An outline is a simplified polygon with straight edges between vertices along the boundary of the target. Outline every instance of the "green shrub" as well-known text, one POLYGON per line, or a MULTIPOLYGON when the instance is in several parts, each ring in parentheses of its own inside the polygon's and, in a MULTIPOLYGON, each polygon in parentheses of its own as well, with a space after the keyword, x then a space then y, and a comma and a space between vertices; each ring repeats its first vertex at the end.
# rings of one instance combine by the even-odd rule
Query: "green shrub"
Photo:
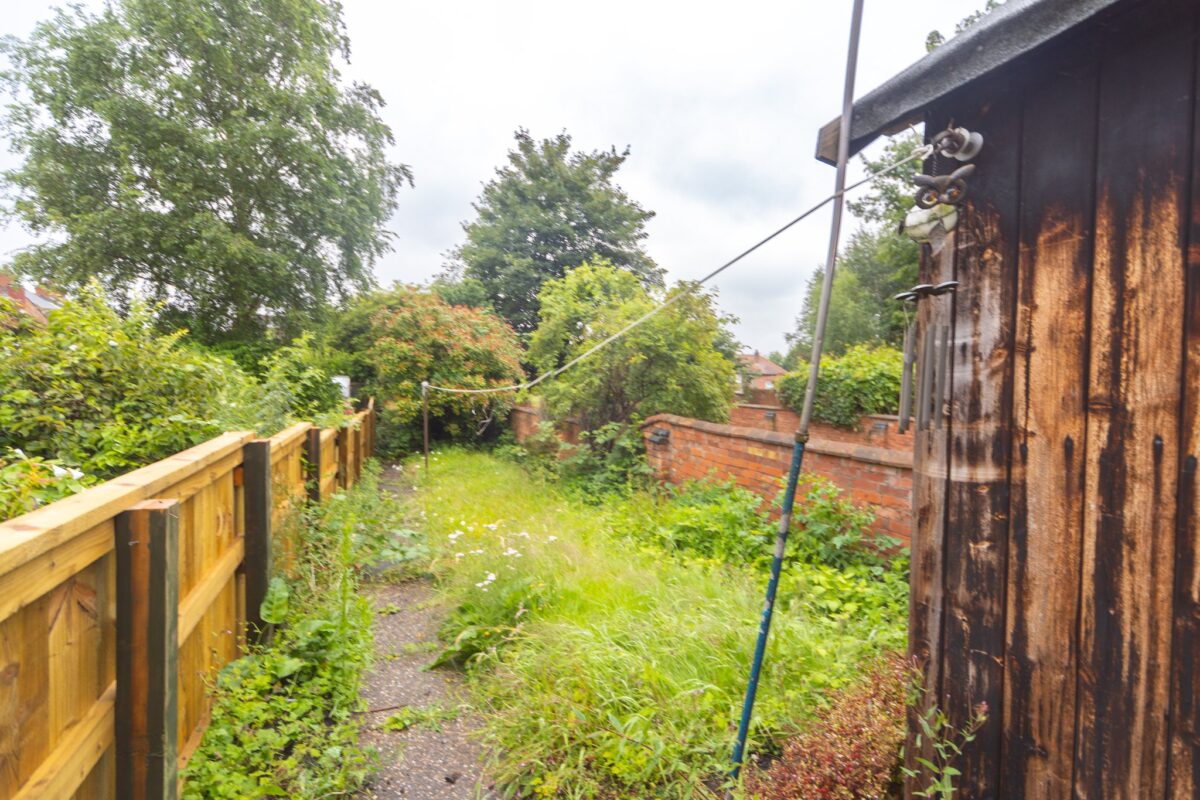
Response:
MULTIPOLYGON (((814 419, 847 428, 856 428, 864 414, 895 413, 898 407, 903 367, 903 353, 889 346, 872 347, 865 345, 850 347, 841 357, 824 356, 821 360, 821 368, 813 411, 814 419)), ((799 413, 802 408, 808 380, 809 365, 803 364, 780 379, 778 392, 783 402, 799 413)))
POLYGON ((0 521, 16 517, 81 490, 96 481, 80 471, 63 465, 59 461, 27 456, 21 449, 11 448, 0 455, 0 521))
POLYGON ((46 326, 31 324, 9 306, 0 309, 0 452, 17 448, 48 469, 33 469, 33 462, 0 471, 0 518, 74 492, 87 483, 110 478, 188 448, 227 430, 253 430, 269 436, 299 418, 329 425, 345 421, 340 390, 316 364, 320 360, 308 336, 276 350, 265 362, 261 382, 228 359, 187 344, 182 330, 166 336, 157 332, 154 308, 137 302, 123 316, 106 304, 101 288, 94 282, 50 316, 46 326), (72 470, 83 472, 83 480, 62 478, 72 470))
MULTIPOLYGON (((421 381, 449 387, 476 388, 517 383, 525 377, 520 367, 521 348, 512 329, 491 311, 449 304, 435 293, 397 284, 393 288, 360 296, 336 319, 330 345, 337 354, 329 365, 364 386, 364 392, 376 397, 380 413, 378 451, 389 456, 411 451, 421 444, 421 381)), ((505 415, 512 406, 512 396, 506 393, 481 395, 432 392, 429 397, 430 415, 435 436, 464 440, 474 440, 493 418, 505 415)))
POLYGON ((731 564, 761 564, 770 559, 772 538, 770 522, 762 510, 762 498, 729 482, 692 481, 679 488, 667 488, 656 502, 631 506, 629 516, 621 521, 618 529, 624 534, 671 552, 697 556, 731 564))
POLYGON ((804 475, 799 483, 792 521, 792 534, 789 539, 789 553, 793 559, 843 569, 853 565, 882 566, 889 562, 900 541, 891 537, 876 534, 869 529, 876 519, 874 513, 868 509, 859 507, 844 498, 842 490, 829 480, 819 476, 804 475))
POLYGON ((106 478, 197 444, 218 432, 211 419, 227 397, 227 386, 242 379, 240 371, 229 362, 180 344, 181 333, 160 336, 154 328, 151 308, 136 303, 123 318, 105 304, 99 285, 93 284, 53 314, 45 326, 32 325, 16 330, 0 327, 0 447, 19 447, 33 457, 56 459, 93 477, 106 478))

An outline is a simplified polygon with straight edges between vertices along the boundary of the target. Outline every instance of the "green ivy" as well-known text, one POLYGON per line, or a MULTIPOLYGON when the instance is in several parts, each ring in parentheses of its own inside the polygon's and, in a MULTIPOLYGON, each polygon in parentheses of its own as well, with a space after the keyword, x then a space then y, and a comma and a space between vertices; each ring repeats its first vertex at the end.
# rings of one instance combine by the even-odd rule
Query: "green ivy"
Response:
MULTIPOLYGON (((824 356, 821 360, 821 368, 813 410, 814 419, 849 429, 857 428, 863 415, 895 413, 898 408, 904 355, 894 347, 858 345, 850 348, 840 357, 824 356)), ((802 363, 799 368, 780 379, 778 392, 784 403, 800 413, 807 388, 809 366, 802 363)))

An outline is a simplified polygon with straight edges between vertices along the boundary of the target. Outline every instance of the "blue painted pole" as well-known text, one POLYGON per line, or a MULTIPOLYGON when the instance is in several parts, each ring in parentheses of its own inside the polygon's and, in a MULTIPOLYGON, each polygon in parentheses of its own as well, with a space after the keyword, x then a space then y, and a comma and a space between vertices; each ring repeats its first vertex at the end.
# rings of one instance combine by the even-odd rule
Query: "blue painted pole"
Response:
POLYGON ((780 579, 796 491, 806 443, 797 438, 793 451, 782 508, 765 600, 761 614, 757 640, 739 726, 738 734, 733 755, 733 778, 737 778, 743 761, 745 745, 748 734, 773 613, 774 604, 780 579))

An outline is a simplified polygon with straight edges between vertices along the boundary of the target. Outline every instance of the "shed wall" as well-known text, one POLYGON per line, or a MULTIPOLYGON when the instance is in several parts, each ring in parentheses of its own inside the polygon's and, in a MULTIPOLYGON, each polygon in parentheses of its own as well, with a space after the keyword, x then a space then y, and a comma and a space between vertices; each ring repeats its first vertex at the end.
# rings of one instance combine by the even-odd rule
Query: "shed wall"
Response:
MULTIPOLYGON (((918 317, 922 336, 948 323, 953 344, 949 379, 935 409, 943 423, 916 432, 915 519, 910 648, 926 669, 927 696, 960 725, 979 703, 987 703, 989 718, 962 758, 961 798, 1195 798, 1200 770, 1198 663, 1200 659, 1200 572, 1197 568, 1196 460, 1200 450, 1200 185, 1196 168, 1197 10, 1193 2, 1156 2, 1124 5, 984 82, 965 87, 929 114, 927 131, 936 132, 951 122, 982 132, 986 141, 958 227, 937 250, 926 248, 922 281, 960 280, 957 296, 925 301, 918 317)), ((910 761, 922 750, 911 739, 910 761)))

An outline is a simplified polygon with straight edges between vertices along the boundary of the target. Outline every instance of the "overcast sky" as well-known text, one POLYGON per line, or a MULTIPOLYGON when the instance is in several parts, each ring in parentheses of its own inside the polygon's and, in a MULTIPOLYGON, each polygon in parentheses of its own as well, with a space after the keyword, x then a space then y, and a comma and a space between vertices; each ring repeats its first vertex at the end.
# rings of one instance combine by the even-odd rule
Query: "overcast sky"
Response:
MULTIPOLYGON (((352 53, 344 76, 373 84, 389 103, 382 114, 395 133, 394 157, 412 167, 416 187, 404 190, 391 224, 395 248, 375 268, 380 281, 425 282, 443 267, 446 252, 462 240, 461 223, 472 216, 471 203, 510 149, 514 129, 526 127, 538 138, 566 130, 580 149, 631 146, 632 152, 617 180, 635 200, 658 214, 649 226, 648 251, 673 279, 698 277, 832 191, 834 170, 813 160, 816 130, 839 112, 850 10, 850 0, 728 3, 530 0, 510 2, 343 0, 352 53)), ((780 350, 801 304, 805 282, 827 248, 829 212, 814 216, 725 274, 717 282, 721 309, 740 318, 735 332, 749 349, 780 350)), ((920 4, 867 0, 856 92, 860 96, 923 55, 925 35, 934 27, 948 34, 956 22, 983 4, 983 0, 928 0, 920 4)), ((56 3, 7 3, 0 33, 24 36, 56 3)), ((31 241, 19 227, 0 224, 0 261, 31 241)), ((13 166, 15 158, 5 151, 0 166, 13 166)))

